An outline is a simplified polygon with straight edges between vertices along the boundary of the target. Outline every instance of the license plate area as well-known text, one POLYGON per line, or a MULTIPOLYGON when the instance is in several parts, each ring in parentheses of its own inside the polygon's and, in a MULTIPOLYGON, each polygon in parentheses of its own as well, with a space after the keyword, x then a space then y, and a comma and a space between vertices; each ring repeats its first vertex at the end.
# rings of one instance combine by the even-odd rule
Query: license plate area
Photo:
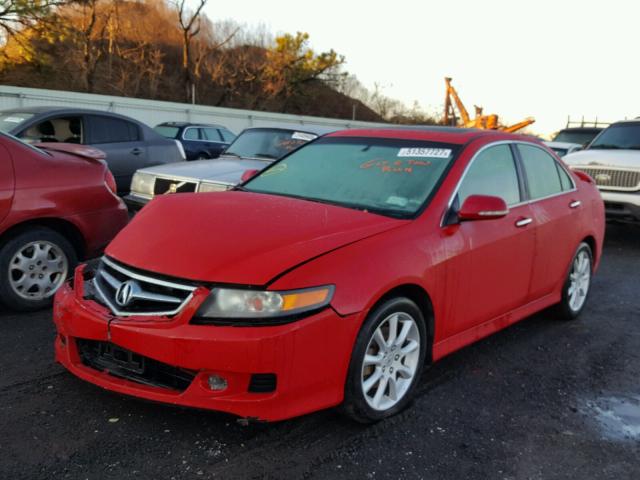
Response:
POLYGON ((142 356, 109 343, 102 343, 99 347, 98 355, 96 359, 96 363, 100 364, 107 370, 111 369, 114 367, 125 370, 129 372, 141 375, 145 372, 145 358, 142 356))

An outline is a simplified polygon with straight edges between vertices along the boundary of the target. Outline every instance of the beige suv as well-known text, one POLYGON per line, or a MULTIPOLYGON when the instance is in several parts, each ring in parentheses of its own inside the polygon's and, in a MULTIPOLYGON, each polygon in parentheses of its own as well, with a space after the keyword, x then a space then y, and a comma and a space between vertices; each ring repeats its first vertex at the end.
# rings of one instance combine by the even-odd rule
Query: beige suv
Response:
POLYGON ((640 120, 633 120, 614 123, 601 132, 585 150, 567 155, 563 159, 572 169, 582 171, 590 175, 595 181, 598 186, 605 204, 607 218, 640 223, 640 120))

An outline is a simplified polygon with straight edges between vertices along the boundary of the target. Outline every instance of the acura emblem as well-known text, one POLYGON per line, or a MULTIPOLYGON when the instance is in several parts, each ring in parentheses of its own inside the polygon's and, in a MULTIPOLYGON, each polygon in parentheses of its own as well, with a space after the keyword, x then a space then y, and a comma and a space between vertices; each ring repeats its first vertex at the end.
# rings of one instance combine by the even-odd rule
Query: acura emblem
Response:
POLYGON ((123 307, 127 306, 130 303, 134 296, 134 291, 137 287, 137 283, 132 280, 128 280, 121 284, 116 291, 115 298, 116 303, 120 306, 123 307))

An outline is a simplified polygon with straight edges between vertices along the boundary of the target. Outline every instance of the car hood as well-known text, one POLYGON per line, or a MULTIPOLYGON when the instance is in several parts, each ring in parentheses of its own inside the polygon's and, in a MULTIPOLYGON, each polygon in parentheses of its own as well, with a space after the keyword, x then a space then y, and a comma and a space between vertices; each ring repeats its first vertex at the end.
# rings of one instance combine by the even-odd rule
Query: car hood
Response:
POLYGON ((313 258, 351 243, 405 224, 408 220, 395 219, 361 211, 287 197, 236 191, 218 193, 173 195, 158 197, 147 205, 116 237, 106 249, 107 255, 129 266, 164 275, 197 281, 246 285, 266 285, 278 275, 313 258))
POLYGON ((640 150, 616 150, 595 149, 591 150, 586 150, 570 154, 563 157, 563 161, 570 166, 581 166, 585 167, 590 166, 613 167, 624 167, 640 168, 640 150))
POLYGON ((240 183, 242 174, 247 170, 262 170, 272 162, 250 159, 244 159, 228 156, 224 156, 217 159, 211 160, 203 160, 171 163, 142 169, 139 172, 175 179, 209 181, 233 184, 240 183))

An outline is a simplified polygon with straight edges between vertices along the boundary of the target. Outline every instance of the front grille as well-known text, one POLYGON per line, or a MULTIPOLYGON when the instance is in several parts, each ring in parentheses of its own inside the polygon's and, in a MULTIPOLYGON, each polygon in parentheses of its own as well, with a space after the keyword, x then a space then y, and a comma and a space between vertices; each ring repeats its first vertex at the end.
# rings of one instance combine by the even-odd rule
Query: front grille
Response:
POLYGON ((83 364, 98 371, 105 372, 113 376, 146 385, 180 391, 184 391, 191 384, 197 372, 172 366, 138 354, 108 342, 81 339, 77 339, 76 343, 81 360, 83 364))
POLYGON ((95 288, 95 300, 109 308, 116 315, 121 316, 144 315, 159 315, 172 316, 180 311, 192 297, 195 286, 180 284, 150 276, 134 271, 111 260, 107 257, 103 257, 92 281, 95 288))
POLYGON ((640 190, 640 171, 632 170, 617 169, 594 167, 579 167, 574 169, 587 173, 594 179, 597 185, 603 189, 607 189, 625 191, 631 191, 640 190))
POLYGON ((157 178, 156 177, 154 187, 154 195, 160 195, 172 193, 192 193, 196 191, 197 186, 197 182, 191 182, 173 179, 157 178))

